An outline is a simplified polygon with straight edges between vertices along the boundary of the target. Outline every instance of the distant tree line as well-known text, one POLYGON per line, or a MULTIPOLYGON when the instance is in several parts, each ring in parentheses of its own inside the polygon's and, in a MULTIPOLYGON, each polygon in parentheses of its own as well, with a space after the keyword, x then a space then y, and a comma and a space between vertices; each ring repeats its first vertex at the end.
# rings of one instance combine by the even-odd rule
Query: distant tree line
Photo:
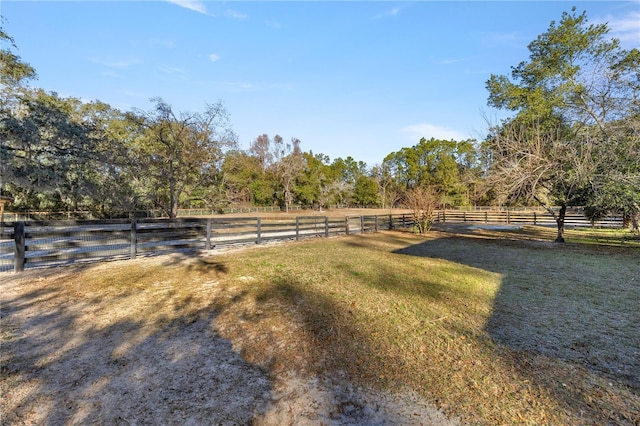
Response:
POLYGON ((152 98, 153 109, 123 112, 102 102, 85 102, 29 86, 36 77, 35 70, 15 54, 14 40, 0 29, 0 39, 10 47, 0 50, 0 191, 13 199, 12 209, 44 211, 90 211, 99 216, 125 215, 134 210, 161 209, 168 217, 175 217, 179 208, 219 209, 236 205, 323 208, 334 205, 388 208, 424 204, 418 195, 428 194, 429 201, 442 206, 542 204, 558 221, 558 241, 562 241, 566 206, 583 205, 592 220, 611 213, 620 214, 637 229, 640 215, 640 50, 623 50, 617 40, 609 37, 607 24, 588 25, 586 15, 571 10, 529 45, 530 58, 511 69, 511 76, 492 75, 487 84, 489 106, 514 112, 513 117, 491 124, 484 141, 421 139, 416 145, 388 154, 380 164, 370 166, 351 157, 330 159, 327 155, 303 150, 303 143, 295 137, 286 142, 280 135, 258 135, 247 149, 240 149, 225 106, 221 101, 206 105, 203 112, 178 112, 161 98, 152 98))
MULTIPOLYGON (((36 76, 34 69, 8 49, 2 50, 1 87, 0 158, 2 195, 13 197, 12 209, 38 211, 90 211, 98 216, 124 215, 133 210, 160 209, 169 217, 175 217, 179 208, 197 208, 220 209, 233 205, 278 206, 285 210, 295 206, 321 209, 333 205, 368 207, 391 207, 402 205, 407 190, 419 185, 432 185, 442 189, 447 205, 466 205, 475 201, 468 185, 475 185, 482 172, 477 161, 475 141, 421 140, 416 146, 388 155, 381 164, 372 167, 351 157, 330 159, 327 155, 302 150, 302 141, 294 138, 287 142, 280 136, 258 135, 245 151, 239 147, 223 102, 206 105, 204 112, 177 112, 161 98, 152 98, 153 107, 150 111, 136 110, 124 112, 98 101, 89 103, 28 86, 36 76)), ((1 32, 2 39, 13 46, 13 39, 1 32)))

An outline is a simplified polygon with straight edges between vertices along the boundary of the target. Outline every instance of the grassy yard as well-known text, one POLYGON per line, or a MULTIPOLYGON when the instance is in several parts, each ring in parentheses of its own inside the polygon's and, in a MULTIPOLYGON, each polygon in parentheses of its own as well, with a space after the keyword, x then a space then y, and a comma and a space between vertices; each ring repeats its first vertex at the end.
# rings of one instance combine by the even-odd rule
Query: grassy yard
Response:
POLYGON ((473 424, 636 424, 640 423, 640 243, 619 233, 567 231, 567 245, 551 244, 553 230, 526 226, 523 230, 504 231, 452 229, 423 236, 394 232, 310 240, 222 253, 206 257, 175 256, 159 259, 144 259, 78 268, 41 278, 46 287, 64 289, 64 297, 82 301, 87 307, 94 329, 121 321, 143 325, 147 333, 157 333, 169 327, 191 324, 203 316, 214 317, 218 331, 246 361, 267 370, 273 378, 291 371, 304 375, 335 375, 361 385, 394 390, 411 388, 447 414, 473 424))

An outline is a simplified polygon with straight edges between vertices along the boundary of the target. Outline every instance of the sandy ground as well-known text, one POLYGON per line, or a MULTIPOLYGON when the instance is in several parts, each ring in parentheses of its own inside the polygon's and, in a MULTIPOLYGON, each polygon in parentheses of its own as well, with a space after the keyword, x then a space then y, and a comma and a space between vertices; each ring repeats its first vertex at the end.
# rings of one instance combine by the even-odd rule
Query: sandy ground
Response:
MULTIPOLYGON (((413 393, 387 394, 355 387, 340 377, 301 377, 289 372, 285 377, 273 377, 268 371, 244 360, 229 341, 218 334, 215 312, 205 312, 194 318, 167 321, 161 328, 150 328, 141 322, 119 320, 110 313, 114 298, 74 296, 73 292, 61 289, 64 275, 59 270, 31 271, 20 274, 0 273, 0 295, 1 329, 0 421, 1 425, 42 424, 99 424, 262 425, 457 425, 413 393)), ((111 262, 107 267, 117 267, 118 262, 111 262)))

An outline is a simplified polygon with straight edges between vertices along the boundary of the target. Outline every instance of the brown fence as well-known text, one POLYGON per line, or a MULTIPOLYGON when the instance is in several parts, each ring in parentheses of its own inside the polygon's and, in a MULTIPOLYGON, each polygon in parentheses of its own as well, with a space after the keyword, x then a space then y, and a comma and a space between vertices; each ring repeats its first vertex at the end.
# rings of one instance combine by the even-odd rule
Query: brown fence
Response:
MULTIPOLYGON (((125 259, 185 250, 211 250, 217 247, 252 244, 261 244, 276 240, 293 240, 315 237, 324 237, 365 232, 376 232, 383 229, 411 229, 414 225, 411 215, 406 214, 393 215, 332 217, 322 216, 301 216, 294 218, 270 217, 256 217, 234 218, 220 216, 211 218, 79 220, 67 221, 20 221, 4 223, 0 231, 0 272, 21 271, 27 268, 53 266, 88 260, 125 259)), ((548 213, 516 211, 471 211, 445 210, 434 213, 433 220, 437 223, 474 223, 556 225, 553 219, 548 213)), ((567 214, 566 226, 592 226, 581 214, 567 214)), ((593 224, 604 227, 621 226, 620 218, 609 218, 593 224)))

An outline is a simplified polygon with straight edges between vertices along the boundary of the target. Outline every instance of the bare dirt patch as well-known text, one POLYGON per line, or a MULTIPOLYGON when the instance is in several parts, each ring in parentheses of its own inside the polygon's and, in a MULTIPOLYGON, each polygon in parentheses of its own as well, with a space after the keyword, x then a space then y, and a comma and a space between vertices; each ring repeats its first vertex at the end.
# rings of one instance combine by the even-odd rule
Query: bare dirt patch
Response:
POLYGON ((226 267, 210 258, 164 257, 126 262, 127 268, 120 262, 62 269, 30 271, 20 275, 2 274, 1 307, 1 355, 0 408, 2 424, 218 424, 233 425, 248 424, 271 425, 296 424, 410 424, 439 425, 456 424, 411 391, 393 394, 356 387, 341 376, 321 377, 284 369, 277 374, 265 366, 247 361, 231 341, 221 335, 218 322, 221 306, 234 302, 234 291, 222 281, 226 267), (192 275, 177 281, 167 272, 165 280, 159 279, 157 270, 172 267, 183 267, 192 275), (135 286, 120 285, 134 278, 135 286), (120 269, 126 271, 127 277, 117 276, 120 269), (105 276, 105 283, 91 277, 105 276))

